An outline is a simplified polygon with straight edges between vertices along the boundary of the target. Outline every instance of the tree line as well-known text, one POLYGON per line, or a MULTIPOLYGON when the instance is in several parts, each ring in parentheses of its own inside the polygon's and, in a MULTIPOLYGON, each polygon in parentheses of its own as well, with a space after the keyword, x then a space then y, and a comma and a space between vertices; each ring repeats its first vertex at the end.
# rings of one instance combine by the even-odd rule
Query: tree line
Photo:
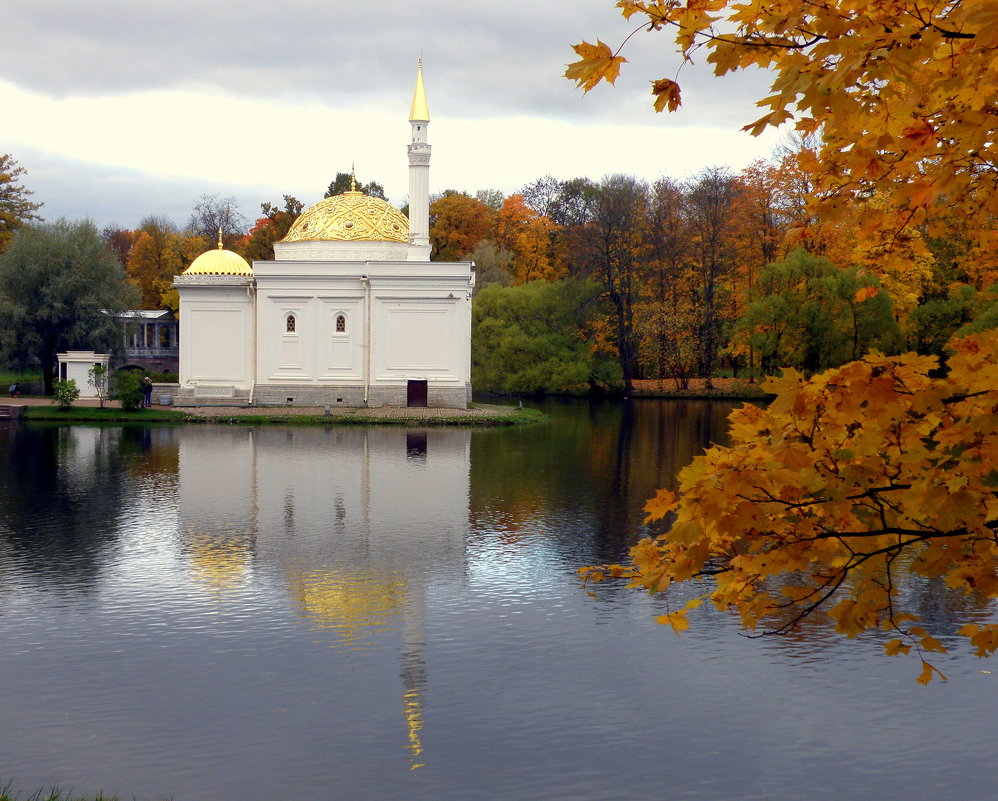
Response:
MULTIPOLYGON (((720 373, 753 379, 792 366, 810 375, 860 357, 872 347, 889 354, 908 350, 939 355, 955 330, 988 327, 998 321, 998 263, 956 224, 920 231, 926 256, 906 272, 877 269, 858 235, 858 220, 823 226, 808 203, 812 191, 806 166, 816 147, 813 137, 791 139, 770 160, 757 162, 737 173, 725 167, 708 167, 685 181, 664 177, 652 183, 621 173, 600 179, 540 177, 508 196, 497 190, 445 191, 430 199, 431 257, 436 260, 474 260, 478 279, 473 311, 474 383, 480 389, 505 393, 588 393, 629 390, 638 379, 671 380, 681 390, 697 377, 709 388, 720 373)), ((116 259, 126 283, 124 298, 134 307, 179 310, 172 280, 199 255, 219 243, 250 260, 274 258, 273 243, 284 237, 304 206, 295 196, 261 204, 261 216, 250 224, 240 213, 235 199, 203 194, 182 227, 164 216, 146 216, 134 230, 109 225, 98 236, 116 259)), ((6 155, 8 195, 19 194, 19 208, 7 210, 6 242, 21 225, 38 225, 38 209, 13 182, 24 170, 6 155)), ((326 198, 352 188, 385 199, 379 182, 357 183, 352 173, 341 172, 327 185, 326 198)))

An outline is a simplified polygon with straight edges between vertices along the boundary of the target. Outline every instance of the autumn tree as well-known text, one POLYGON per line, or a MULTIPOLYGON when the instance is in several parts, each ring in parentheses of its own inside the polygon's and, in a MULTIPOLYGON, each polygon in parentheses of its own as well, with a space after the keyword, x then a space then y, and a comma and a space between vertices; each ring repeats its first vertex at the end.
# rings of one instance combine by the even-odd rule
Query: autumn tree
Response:
POLYGON ((521 194, 513 194, 505 199, 495 218, 494 239, 497 246, 508 251, 512 258, 509 270, 514 283, 521 284, 536 280, 553 280, 559 277, 563 271, 562 266, 555 257, 553 246, 554 225, 550 219, 526 205, 521 194))
MULTIPOLYGON (((922 659, 921 683, 941 674, 925 657, 947 648, 907 606, 907 588, 935 579, 983 611, 958 629, 980 657, 998 650, 998 625, 988 621, 986 605, 998 596, 998 336, 994 329, 949 340, 945 365, 933 356, 871 354, 808 380, 792 369, 765 385, 777 398, 767 409, 747 405, 731 415, 731 447, 713 447, 680 473, 678 499, 665 489, 647 506, 649 524, 669 517, 665 529, 632 549, 633 565, 586 570, 591 577, 630 575, 633 584, 659 594, 678 582, 707 578, 704 590, 681 608, 668 609, 659 620, 680 632, 689 625, 687 614, 704 600, 736 614, 750 631, 788 632, 806 616, 823 611, 845 637, 879 629, 891 637, 882 645, 888 654, 916 652, 922 659)), ((761 4, 714 0, 681 3, 620 0, 618 8, 648 31, 671 31, 684 60, 704 53, 718 75, 754 65, 774 72, 773 92, 759 102, 768 112, 745 128, 753 133, 793 120, 799 133, 821 133, 816 151, 802 153, 798 166, 813 182, 808 207, 823 225, 839 225, 861 208, 856 250, 878 269, 903 274, 929 255, 927 243, 954 213, 977 223, 967 234, 979 243, 993 242, 998 193, 993 85, 998 77, 998 8, 989 0, 858 3, 838 0, 805 4, 784 0, 761 4)), ((588 90, 602 80, 614 81, 625 58, 600 42, 575 46, 580 59, 565 74, 588 90)), ((657 109, 677 109, 681 101, 679 85, 667 77, 652 84, 657 109)))
POLYGON ((195 203, 186 230, 210 243, 215 243, 221 234, 223 245, 230 248, 243 235, 246 228, 246 220, 239 210, 235 197, 221 198, 216 194, 202 194, 195 203))
POLYGON ((9 154, 0 154, 0 254, 8 246, 14 231, 33 221, 42 220, 36 213, 43 204, 31 201, 32 190, 28 189, 18 181, 27 171, 9 154))
POLYGON ((115 254, 108 247, 91 221, 71 222, 61 219, 55 222, 25 226, 16 231, 7 250, 0 257, 0 327, 6 333, 0 342, 5 360, 11 364, 42 367, 46 393, 51 393, 54 368, 59 351, 72 349, 113 351, 121 345, 121 328, 115 317, 136 302, 134 289, 130 286, 115 254))
POLYGON ((429 208, 429 235, 431 246, 431 257, 437 260, 450 261, 463 260, 483 240, 487 238, 492 228, 494 214, 491 209, 480 201, 464 193, 451 190, 433 200, 429 208))
POLYGON ((612 306, 614 337, 625 387, 631 390, 633 379, 640 377, 637 339, 634 321, 634 310, 638 295, 638 283, 642 266, 648 254, 647 238, 642 224, 646 209, 648 187, 632 176, 611 175, 601 181, 590 221, 582 227, 586 250, 585 260, 593 278, 601 284, 612 306))
POLYGON ((722 344, 721 321, 731 295, 724 280, 733 269, 735 257, 733 237, 734 229, 734 206, 738 188, 731 173, 723 168, 709 168, 696 175, 687 188, 686 209, 691 236, 691 262, 698 293, 698 303, 701 314, 699 335, 700 353, 700 374, 706 381, 706 388, 712 388, 712 379, 722 344))
POLYGON ((551 248, 553 261, 565 267, 572 276, 581 277, 587 276, 589 266, 582 254, 586 251, 585 230, 593 215, 599 196, 599 186, 588 178, 576 178, 563 181, 547 175, 524 187, 521 193, 525 204, 540 215, 550 220, 553 225, 551 232, 551 248))
POLYGON ((236 243, 236 252, 251 262, 255 260, 271 260, 275 258, 273 243, 282 239, 290 230, 294 222, 303 211, 303 204, 292 195, 283 195, 284 207, 267 202, 261 204, 262 217, 257 219, 247 235, 240 241, 236 243))
MULTIPOLYGON (((126 264, 127 275, 141 293, 141 307, 145 309, 157 309, 163 306, 162 299, 164 294, 169 292, 174 276, 179 274, 185 269, 180 233, 176 225, 165 217, 149 216, 141 221, 126 264)), ((202 252, 207 244, 203 240, 199 240, 202 252)))
POLYGON ((644 270, 641 301, 635 313, 635 323, 644 360, 648 363, 654 377, 675 379, 679 388, 687 388, 698 366, 698 337, 699 317, 689 263, 690 240, 685 208, 685 189, 673 179, 662 178, 652 186, 646 213, 649 251, 644 270))
POLYGON ((111 225, 102 229, 101 234, 103 240, 118 258, 123 268, 127 265, 128 258, 137 236, 136 232, 111 225))

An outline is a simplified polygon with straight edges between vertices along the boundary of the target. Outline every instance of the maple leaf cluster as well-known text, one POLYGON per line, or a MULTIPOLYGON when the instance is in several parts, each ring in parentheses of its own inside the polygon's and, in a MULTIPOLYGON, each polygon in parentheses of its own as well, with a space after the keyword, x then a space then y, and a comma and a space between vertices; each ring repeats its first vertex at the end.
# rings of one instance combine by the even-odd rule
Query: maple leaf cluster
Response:
MULTIPOLYGON (((852 637, 874 628, 897 635, 884 644, 886 654, 917 652, 923 661, 922 683, 940 673, 924 656, 947 648, 906 605, 911 601, 901 591, 905 581, 939 579, 981 607, 998 595, 998 333, 994 330, 953 340, 945 378, 934 377, 939 366, 937 358, 912 354, 890 357, 875 353, 808 380, 792 369, 766 384, 776 398, 766 409, 747 404, 730 415, 732 445, 711 448, 680 473, 678 498, 664 489, 646 505, 647 523, 674 516, 667 532, 641 541, 632 551, 632 566, 583 569, 586 577, 628 576, 632 585, 663 593, 674 582, 710 578, 709 589, 685 608, 659 618, 679 632, 687 627, 686 613, 707 598, 719 609, 737 613, 744 628, 784 634, 821 608, 840 634, 852 637)), ((969 622, 959 630, 982 658, 998 650, 998 624, 969 622)))
MULTIPOLYGON (((755 65, 774 74, 770 95, 757 101, 765 113, 743 129, 756 136, 767 128, 791 123, 799 134, 820 134, 820 145, 806 167, 816 181, 810 206, 826 226, 836 224, 874 196, 879 196, 878 223, 859 232, 882 261, 902 263, 926 254, 921 238, 907 233, 924 224, 931 232, 947 215, 965 215, 991 221, 998 212, 998 115, 998 8, 992 0, 941 3, 930 0, 880 0, 876 3, 835 0, 801 3, 796 0, 773 0, 764 4, 722 0, 617 0, 623 17, 642 21, 637 31, 673 31, 682 66, 704 54, 717 76, 755 65)), ((579 58, 564 73, 587 92, 602 81, 615 82, 625 58, 602 42, 574 46, 579 58)), ((652 82, 655 109, 674 111, 680 107, 680 87, 670 78, 652 82)), ((976 231, 983 242, 995 240, 991 222, 976 231)))

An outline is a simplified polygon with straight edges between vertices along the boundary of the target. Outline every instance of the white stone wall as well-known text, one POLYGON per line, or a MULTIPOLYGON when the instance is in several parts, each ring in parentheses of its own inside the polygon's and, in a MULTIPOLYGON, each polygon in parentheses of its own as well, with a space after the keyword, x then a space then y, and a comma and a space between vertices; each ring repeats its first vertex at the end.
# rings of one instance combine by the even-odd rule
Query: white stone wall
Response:
POLYGON ((194 276, 178 278, 175 284, 180 296, 180 389, 204 385, 225 386, 243 390, 251 389, 254 376, 255 339, 253 294, 250 279, 232 276, 194 276))

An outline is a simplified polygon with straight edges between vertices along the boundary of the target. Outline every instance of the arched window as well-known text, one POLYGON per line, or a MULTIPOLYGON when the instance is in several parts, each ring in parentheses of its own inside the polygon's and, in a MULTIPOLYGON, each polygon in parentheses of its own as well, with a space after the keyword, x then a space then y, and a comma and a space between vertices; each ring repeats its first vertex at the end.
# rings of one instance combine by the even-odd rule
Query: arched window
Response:
POLYGON ((286 333, 294 333, 296 330, 296 319, 294 314, 289 314, 286 319, 286 333))
POLYGON ((344 315, 340 314, 341 315, 337 315, 335 323, 335 329, 336 333, 346 333, 346 319, 344 315))

